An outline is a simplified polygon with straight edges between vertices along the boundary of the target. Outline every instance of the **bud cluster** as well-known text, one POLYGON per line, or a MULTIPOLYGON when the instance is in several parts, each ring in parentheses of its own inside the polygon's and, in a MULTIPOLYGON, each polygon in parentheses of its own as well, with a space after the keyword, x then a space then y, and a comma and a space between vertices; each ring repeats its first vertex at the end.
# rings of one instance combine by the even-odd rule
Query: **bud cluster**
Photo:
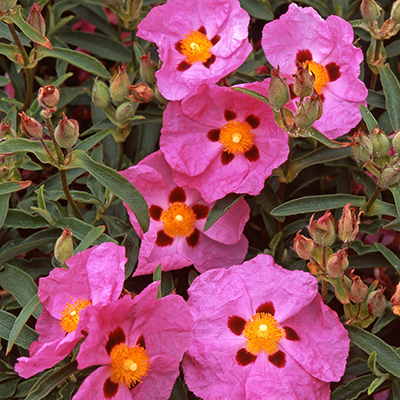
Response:
POLYGON ((363 282, 360 277, 354 274, 354 270, 350 271, 350 276, 344 275, 349 265, 347 253, 347 244, 354 241, 359 230, 361 211, 357 215, 355 210, 350 203, 345 205, 341 216, 337 223, 329 211, 317 220, 312 215, 308 227, 311 238, 306 237, 298 232, 294 240, 294 250, 301 259, 308 260, 307 265, 311 273, 322 281, 331 283, 334 288, 337 299, 344 305, 345 315, 349 323, 364 327, 366 327, 382 314, 386 305, 386 300, 383 294, 384 288, 378 287, 376 281, 369 287, 363 282), (336 251, 332 248, 338 238, 342 243, 341 248, 336 251))
POLYGON ((112 10, 125 28, 129 30, 136 30, 137 26, 139 22, 139 18, 143 1, 144 0, 104 0, 103 2, 105 6, 112 10))

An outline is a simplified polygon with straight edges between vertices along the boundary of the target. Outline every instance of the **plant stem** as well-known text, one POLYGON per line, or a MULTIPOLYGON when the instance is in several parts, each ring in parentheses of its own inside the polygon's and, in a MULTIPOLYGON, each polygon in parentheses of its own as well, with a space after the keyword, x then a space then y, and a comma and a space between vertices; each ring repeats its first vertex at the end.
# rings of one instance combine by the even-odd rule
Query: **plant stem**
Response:
POLYGON ((59 170, 62 185, 63 189, 64 192, 68 202, 71 206, 74 212, 78 219, 84 221, 83 215, 82 214, 79 209, 74 199, 73 199, 69 189, 67 180, 66 171, 62 169, 59 170))
POLYGON ((366 206, 366 211, 368 211, 370 209, 377 198, 382 189, 378 184, 372 196, 368 201, 368 202, 366 206))
MULTIPOLYGON (((376 40, 376 45, 373 62, 377 61, 379 59, 381 46, 382 46, 383 40, 376 40)), ((373 90, 375 90, 376 83, 377 79, 377 75, 373 73, 372 73, 370 85, 370 89, 373 90)))
POLYGON ((61 149, 57 143, 55 139, 54 133, 54 129, 51 118, 51 113, 50 115, 45 111, 40 115, 42 115, 51 138, 55 149, 56 150, 57 158, 58 163, 60 166, 64 164, 64 157, 62 152, 61 149))
POLYGON ((322 280, 321 285, 321 296, 324 303, 325 304, 327 304, 328 290, 328 282, 324 280, 322 280))
POLYGON ((118 148, 119 152, 118 157, 117 169, 118 171, 121 170, 122 166, 123 158, 123 142, 118 142, 118 148))
POLYGON ((22 56, 24 60, 24 62, 26 66, 29 65, 29 58, 27 53, 19 38, 15 30, 13 23, 9 24, 7 24, 14 41, 19 49, 22 56))
POLYGON ((50 160, 55 163, 56 161, 46 144, 44 140, 42 139, 44 138, 41 138, 39 139, 43 147, 48 155, 50 160))

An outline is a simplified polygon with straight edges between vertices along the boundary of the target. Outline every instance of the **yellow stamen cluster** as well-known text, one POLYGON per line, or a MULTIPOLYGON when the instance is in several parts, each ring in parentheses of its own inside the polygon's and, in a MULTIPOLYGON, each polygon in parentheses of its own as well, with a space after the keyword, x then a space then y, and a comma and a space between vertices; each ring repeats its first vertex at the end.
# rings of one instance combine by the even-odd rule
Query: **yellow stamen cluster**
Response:
POLYGON ((194 227, 196 220, 196 216, 192 209, 184 203, 180 202, 174 202, 167 208, 169 209, 163 211, 161 215, 161 220, 164 225, 164 231, 167 235, 171 237, 182 236, 188 236, 194 231, 194 227))
POLYGON ((88 300, 82 297, 81 299, 73 300, 71 297, 72 303, 66 303, 62 311, 60 310, 61 316, 60 324, 63 331, 69 333, 75 331, 79 321, 79 314, 81 310, 92 304, 91 300, 88 300))
POLYGON ((184 39, 181 40, 180 45, 181 53, 186 56, 186 60, 189 64, 193 64, 194 62, 199 61, 203 63, 207 61, 211 56, 210 50, 212 46, 211 42, 206 35, 197 30, 195 31, 190 31, 190 35, 184 35, 184 39))
POLYGON ((223 150, 231 154, 244 153, 251 149, 253 145, 253 138, 254 136, 251 132, 251 126, 246 122, 240 122, 235 120, 231 120, 221 128, 220 132, 219 141, 224 146, 223 150))

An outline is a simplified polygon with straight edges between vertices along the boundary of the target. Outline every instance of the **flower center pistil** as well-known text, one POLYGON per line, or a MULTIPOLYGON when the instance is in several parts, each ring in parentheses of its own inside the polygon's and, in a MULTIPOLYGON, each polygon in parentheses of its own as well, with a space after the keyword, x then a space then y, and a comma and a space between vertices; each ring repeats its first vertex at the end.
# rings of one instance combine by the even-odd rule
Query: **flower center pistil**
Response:
POLYGON ((234 120, 231 120, 223 126, 220 131, 219 140, 220 143, 224 145, 223 150, 228 153, 233 154, 240 153, 244 153, 251 149, 253 145, 253 138, 254 136, 251 132, 251 126, 246 122, 242 122, 234 120))
POLYGON ((186 56, 186 60, 189 64, 193 64, 194 62, 199 61, 205 63, 211 56, 210 50, 213 45, 206 35, 200 31, 196 30, 197 31, 190 31, 190 35, 184 35, 184 39, 181 40, 180 45, 180 50, 182 54, 186 56))
POLYGON ((180 202, 174 202, 167 208, 169 209, 163 211, 160 218, 164 225, 164 233, 171 237, 182 236, 188 236, 192 234, 194 230, 194 226, 196 221, 196 215, 192 209, 184 203, 180 202))
POLYGON ((304 69, 308 64, 309 70, 309 71, 313 73, 315 76, 314 87, 317 93, 321 94, 322 90, 330 80, 328 72, 325 67, 320 64, 313 61, 307 61, 303 62, 303 64, 304 69))
POLYGON ((246 322, 243 334, 247 341, 246 348, 251 354, 257 355, 262 349, 270 355, 275 353, 278 349, 278 342, 286 335, 283 329, 279 327, 279 324, 271 314, 261 312, 254 315, 246 322))
POLYGON ((124 343, 120 343, 112 348, 110 355, 111 359, 111 379, 114 383, 123 384, 130 388, 140 382, 142 382, 142 378, 145 377, 150 368, 150 358, 146 350, 139 345, 132 347, 127 347, 124 343))
POLYGON ((71 297, 72 303, 66 303, 62 311, 60 311, 61 315, 60 325, 63 331, 69 333, 75 331, 79 321, 79 314, 81 310, 92 304, 91 300, 88 300, 83 297, 74 301, 71 297))

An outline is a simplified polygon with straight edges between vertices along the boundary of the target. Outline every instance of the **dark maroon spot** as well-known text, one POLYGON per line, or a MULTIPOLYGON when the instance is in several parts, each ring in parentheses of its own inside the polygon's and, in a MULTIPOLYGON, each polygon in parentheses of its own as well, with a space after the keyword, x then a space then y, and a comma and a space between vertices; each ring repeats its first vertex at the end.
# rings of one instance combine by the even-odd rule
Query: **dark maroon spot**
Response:
POLYGON ((207 217, 209 211, 209 207, 205 205, 200 204, 196 204, 192 206, 192 210, 195 214, 196 215, 196 219, 203 219, 207 217))
POLYGON ((186 200, 186 195, 184 189, 181 188, 181 187, 177 187, 171 191, 169 195, 169 201, 170 203, 179 202, 185 202, 186 200))
POLYGON ((236 117, 236 113, 233 111, 229 110, 225 110, 224 113, 224 117, 227 121, 234 120, 236 117))
POLYGON ((237 354, 236 355, 236 361, 237 361, 239 365, 246 366, 252 363, 256 360, 257 356, 254 355, 243 348, 243 349, 238 350, 237 354))
POLYGON ((206 30, 204 26, 201 26, 198 30, 199 32, 205 35, 206 35, 206 30))
POLYGON ((286 334, 286 338, 289 340, 293 341, 297 341, 301 339, 300 338, 294 329, 291 328, 287 326, 284 326, 283 328, 286 334))
POLYGON ((173 243, 174 239, 166 234, 164 231, 161 230, 157 232, 156 246, 157 245, 160 247, 165 247, 170 245, 173 243))
POLYGON ((302 63, 306 61, 312 61, 312 55, 310 51, 308 50, 299 50, 296 56, 296 61, 299 61, 297 62, 302 63))
POLYGON ((85 337, 89 336, 88 335, 88 332, 84 330, 81 330, 81 334, 85 337))
POLYGON ((340 70, 340 66, 333 62, 330 63, 325 66, 325 67, 328 73, 330 82, 336 81, 341 75, 340 70))
POLYGON ((322 101, 323 103, 325 99, 325 98, 323 94, 321 94, 319 95, 322 101))
POLYGON ((256 313, 270 313, 273 317, 275 313, 275 309, 272 302, 266 302, 262 304, 256 309, 256 313))
POLYGON ((186 61, 182 61, 178 66, 177 69, 182 72, 183 71, 184 71, 190 68, 191 66, 191 64, 186 61))
POLYGON ((119 386, 119 384, 112 381, 111 378, 106 378, 108 379, 104 382, 103 389, 104 397, 108 399, 114 398, 116 394, 117 394, 119 386))
POLYGON ((290 96, 291 100, 295 99, 297 96, 294 91, 294 84, 289 84, 289 88, 290 96))
POLYGON ((215 36, 211 39, 212 46, 213 45, 214 45, 218 43, 220 39, 220 37, 221 36, 217 35, 215 36))
POLYGON ((215 55, 211 55, 206 62, 203 63, 203 65, 207 68, 208 68, 215 62, 216 58, 216 56, 215 55))
POLYGON ((110 354, 114 346, 115 346, 121 343, 124 343, 126 338, 124 332, 121 327, 117 327, 116 329, 109 334, 109 337, 105 347, 108 354, 110 354))
POLYGON ((221 155, 221 161, 223 165, 227 165, 233 160, 234 156, 234 154, 231 154, 226 152, 222 152, 221 155))
POLYGON ((187 238, 186 236, 186 241, 189 247, 194 247, 198 244, 199 240, 200 233, 198 229, 195 229, 192 234, 190 234, 187 238))
POLYGON ((182 41, 178 41, 177 43, 176 41, 175 48, 178 52, 182 53, 182 46, 181 48, 182 44, 182 41))
POLYGON ((150 216, 153 220, 158 221, 160 220, 163 209, 159 206, 155 205, 151 205, 149 209, 150 216))
POLYGON ((251 128, 255 129, 260 125, 260 121, 259 117, 256 116, 252 114, 248 116, 245 121, 251 126, 251 128))
POLYGON ((257 161, 259 158, 260 157, 258 149, 254 144, 248 151, 244 153, 245 157, 251 162, 257 161))
POLYGON ((143 335, 141 335, 138 339, 136 344, 140 346, 145 349, 145 341, 143 335))
POLYGON ((280 350, 277 351, 277 352, 271 355, 269 355, 269 361, 277 367, 279 368, 283 368, 285 366, 286 362, 286 357, 284 352, 280 350))
POLYGON ((228 326, 231 331, 236 335, 241 335, 244 329, 246 322, 244 319, 238 316, 230 316, 228 319, 228 326))
POLYGON ((212 129, 207 133, 207 137, 212 141, 215 142, 219 141, 220 131, 219 129, 212 129))

